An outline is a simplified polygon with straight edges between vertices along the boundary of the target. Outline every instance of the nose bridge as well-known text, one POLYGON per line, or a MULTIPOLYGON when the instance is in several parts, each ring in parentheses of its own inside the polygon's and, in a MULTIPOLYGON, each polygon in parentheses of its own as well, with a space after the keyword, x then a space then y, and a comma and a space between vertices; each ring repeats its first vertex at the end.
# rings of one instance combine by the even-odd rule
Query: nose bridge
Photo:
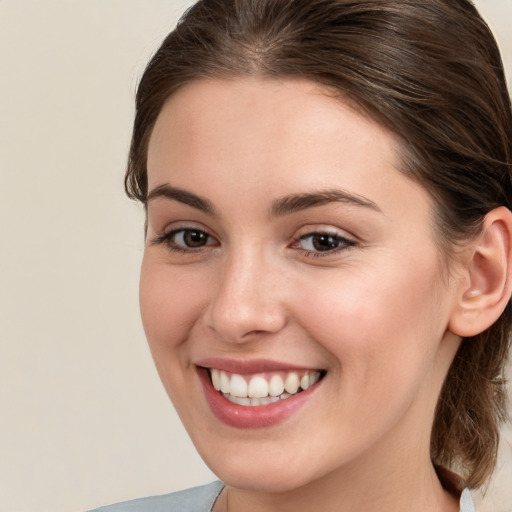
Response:
POLYGON ((242 243, 227 253, 217 276, 215 293, 210 304, 207 319, 210 328, 216 331, 224 340, 232 342, 244 342, 250 335, 276 332, 282 328, 286 321, 284 310, 282 306, 276 272, 276 266, 272 264, 272 258, 267 257, 264 249, 259 243, 242 243))

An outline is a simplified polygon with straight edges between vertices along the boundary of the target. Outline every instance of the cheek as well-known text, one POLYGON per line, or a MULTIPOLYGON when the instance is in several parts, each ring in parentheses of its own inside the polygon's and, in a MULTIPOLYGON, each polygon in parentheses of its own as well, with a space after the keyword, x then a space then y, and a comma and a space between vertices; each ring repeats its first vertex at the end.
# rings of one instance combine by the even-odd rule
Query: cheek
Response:
POLYGON ((423 262, 425 271, 418 276, 417 265, 390 261, 385 267, 386 273, 381 272, 382 265, 367 267, 365 272, 340 272, 338 277, 327 276, 309 280, 304 286, 309 290, 308 300, 302 300, 300 318, 304 329, 309 331, 310 336, 330 352, 337 361, 343 374, 356 373, 358 378, 353 382, 386 382, 390 379, 413 378, 412 373, 433 359, 439 341, 446 328, 436 298, 439 293, 439 283, 435 276, 437 267, 430 261, 423 262))
POLYGON ((186 338, 188 333, 201 311, 202 305, 205 301, 202 295, 203 287, 194 284, 195 279, 191 280, 186 271, 177 271, 170 266, 159 262, 153 257, 145 255, 142 263, 140 283, 140 305, 142 319, 146 336, 154 357, 160 352, 170 351, 179 346, 186 338))

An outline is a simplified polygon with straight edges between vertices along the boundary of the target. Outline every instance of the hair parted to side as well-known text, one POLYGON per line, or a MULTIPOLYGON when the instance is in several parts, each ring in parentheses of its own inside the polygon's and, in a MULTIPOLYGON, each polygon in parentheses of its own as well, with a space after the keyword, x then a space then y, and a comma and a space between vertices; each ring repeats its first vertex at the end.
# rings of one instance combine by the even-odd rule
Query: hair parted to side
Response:
MULTIPOLYGON (((497 206, 512 207, 512 114, 499 51, 491 33, 470 0, 202 0, 192 7, 168 36, 147 67, 139 85, 136 101, 136 114, 125 184, 129 197, 147 204, 147 148, 152 129, 166 99, 185 84, 205 78, 229 79, 246 76, 265 78, 298 77, 310 79, 335 91, 401 137, 403 171, 424 186, 433 198, 440 243, 447 253, 459 243, 477 235, 484 215, 497 206)), ((464 340, 448 374, 438 403, 431 440, 431 456, 435 464, 455 469, 464 477, 470 487, 482 486, 495 467, 500 423, 506 418, 504 369, 509 351, 512 319, 510 303, 499 320, 484 333, 464 340)))

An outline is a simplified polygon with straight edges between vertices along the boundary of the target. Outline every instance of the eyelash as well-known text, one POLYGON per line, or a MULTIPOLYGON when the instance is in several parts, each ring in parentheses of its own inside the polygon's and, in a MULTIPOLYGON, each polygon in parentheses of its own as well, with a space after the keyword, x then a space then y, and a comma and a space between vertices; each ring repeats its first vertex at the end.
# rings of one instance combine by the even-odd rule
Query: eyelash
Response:
POLYGON ((336 233, 325 231, 314 231, 299 237, 296 241, 292 243, 292 247, 296 245, 301 241, 303 241, 309 238, 320 237, 326 237, 332 239, 336 243, 340 245, 332 249, 324 251, 316 251, 298 248, 299 251, 303 256, 317 258, 322 257, 326 257, 334 255, 356 245, 355 241, 342 236, 336 233))
MULTIPOLYGON (((292 242, 289 247, 297 249, 302 256, 314 258, 331 256, 356 245, 356 241, 343 237, 336 233, 325 231, 312 231, 299 237, 292 242), (317 251, 296 247, 300 242, 314 237, 326 237, 331 239, 339 245, 332 249, 324 251, 317 250, 317 251)), ((187 247, 178 245, 173 239, 177 235, 182 233, 182 237, 191 232, 206 236, 210 240, 214 238, 208 232, 200 229, 190 228, 179 228, 157 236, 151 243, 155 245, 164 245, 170 250, 182 254, 198 253, 208 247, 214 246, 214 244, 208 244, 198 247, 187 247)))
POLYGON ((204 230, 195 228, 178 228, 166 233, 164 233, 156 237, 152 242, 155 245, 164 245, 171 251, 183 254, 197 253, 207 247, 211 246, 211 244, 207 244, 196 248, 192 247, 181 246, 175 243, 173 239, 178 233, 183 233, 183 237, 187 233, 197 233, 202 235, 206 235, 210 239, 214 238, 204 230))

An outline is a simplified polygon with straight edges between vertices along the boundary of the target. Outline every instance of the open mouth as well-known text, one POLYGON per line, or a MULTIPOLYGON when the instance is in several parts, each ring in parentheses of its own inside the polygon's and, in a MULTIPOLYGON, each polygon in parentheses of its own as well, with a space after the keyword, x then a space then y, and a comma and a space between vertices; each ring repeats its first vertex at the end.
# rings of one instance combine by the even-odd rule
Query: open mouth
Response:
POLYGON ((262 373, 250 375, 242 375, 212 368, 208 368, 208 373, 212 386, 223 395, 226 399, 235 404, 243 406, 258 406, 271 404, 291 397, 309 389, 319 382, 327 373, 323 370, 283 371, 262 373))

